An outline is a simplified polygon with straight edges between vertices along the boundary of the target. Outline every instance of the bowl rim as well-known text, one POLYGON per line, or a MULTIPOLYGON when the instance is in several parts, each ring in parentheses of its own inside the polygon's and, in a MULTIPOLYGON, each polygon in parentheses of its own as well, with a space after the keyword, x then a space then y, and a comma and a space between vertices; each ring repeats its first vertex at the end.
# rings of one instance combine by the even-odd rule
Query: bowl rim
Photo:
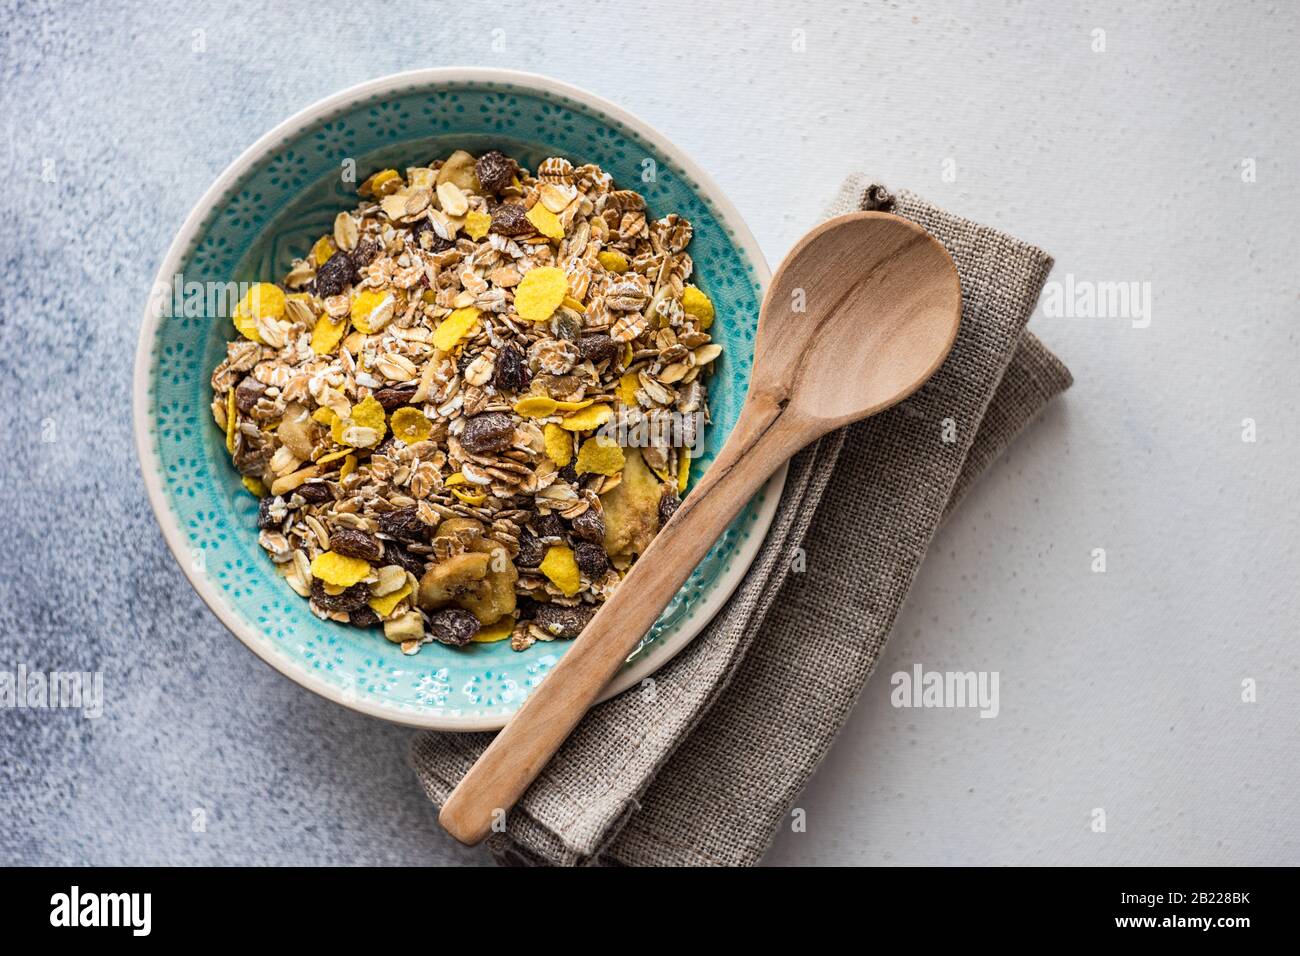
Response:
MULTIPOLYGON (((633 113, 585 89, 541 74, 487 67, 435 67, 390 74, 351 86, 303 107, 255 140, 220 173, 187 215, 161 261, 151 289, 169 280, 211 209, 235 182, 288 138, 319 119, 376 96, 414 86, 431 87, 439 84, 510 83, 563 96, 611 116, 642 136, 693 178, 751 261, 761 293, 765 293, 772 274, 757 241, 731 201, 712 178, 660 132, 633 113)), ((164 317, 149 298, 138 337, 133 370, 133 426, 136 454, 151 507, 168 546, 188 582, 221 623, 255 656, 299 686, 351 710, 397 724, 439 731, 468 732, 499 730, 511 718, 507 715, 461 717, 426 715, 383 706, 315 679, 310 669, 295 667, 290 659, 274 653, 221 599, 212 581, 189 566, 187 542, 164 494, 159 457, 149 435, 149 398, 153 345, 164 317)), ((747 572, 767 535, 789 468, 783 464, 762 489, 764 497, 748 537, 738 545, 738 556, 721 575, 694 615, 649 655, 622 669, 598 698, 602 702, 633 686, 664 666, 694 640, 731 596, 747 572)))

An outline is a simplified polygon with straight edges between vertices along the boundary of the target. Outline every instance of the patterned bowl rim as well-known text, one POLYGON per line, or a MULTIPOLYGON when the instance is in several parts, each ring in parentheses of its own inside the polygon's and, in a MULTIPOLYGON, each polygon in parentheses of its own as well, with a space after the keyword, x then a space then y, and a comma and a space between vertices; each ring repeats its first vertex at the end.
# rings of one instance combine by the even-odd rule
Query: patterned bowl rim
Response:
MULTIPOLYGON (((584 89, 539 74, 498 68, 425 68, 394 74, 357 84, 305 107, 257 139, 220 174, 191 210, 160 264, 152 289, 175 273, 216 203, 253 168, 271 157, 287 139, 322 121, 382 95, 444 85, 513 84, 568 99, 624 124, 659 150, 691 178, 736 243, 749 258, 761 291, 766 292, 771 272, 755 238, 731 202, 712 178, 656 129, 627 110, 584 89)), ((149 387, 153 368, 153 345, 164 317, 147 303, 137 345, 133 376, 133 417, 136 448, 149 501, 168 546, 192 587, 227 629, 260 659, 300 686, 350 709, 394 723, 440 731, 471 732, 497 730, 504 726, 510 716, 456 716, 414 713, 389 707, 360 695, 350 695, 279 653, 221 599, 216 586, 206 574, 191 567, 185 537, 164 493, 161 461, 150 431, 149 387)), ((718 612, 742 580, 766 536, 785 482, 787 469, 784 465, 767 483, 750 533, 737 546, 737 554, 698 605, 698 612, 667 636, 654 652, 624 667, 602 694, 601 702, 639 683, 682 651, 718 612)))

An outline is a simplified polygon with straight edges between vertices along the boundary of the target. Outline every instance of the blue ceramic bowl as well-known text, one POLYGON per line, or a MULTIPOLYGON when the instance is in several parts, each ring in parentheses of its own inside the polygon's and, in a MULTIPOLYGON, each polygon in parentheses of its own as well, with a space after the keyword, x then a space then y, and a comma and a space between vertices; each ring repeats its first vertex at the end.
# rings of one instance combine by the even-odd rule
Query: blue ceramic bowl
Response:
MULTIPOLYGON (((134 377, 135 432, 143 477, 167 542, 196 590, 230 630, 261 658, 306 688, 352 708, 401 723, 444 730, 485 730, 500 728, 570 645, 557 640, 514 653, 508 641, 454 649, 431 643, 409 658, 377 634, 319 620, 276 573, 256 540, 257 500, 243 489, 211 417, 209 377, 234 332, 227 318, 180 308, 190 284, 275 280, 331 226, 336 212, 355 206, 355 193, 339 173, 352 161, 358 180, 377 168, 410 166, 464 148, 476 153, 496 146, 531 167, 551 154, 601 165, 619 184, 643 192, 654 217, 677 211, 694 224, 695 281, 711 295, 718 312, 712 332, 725 351, 710 388, 712 421, 692 482, 709 466, 733 427, 747 390, 760 302, 769 273, 754 239, 716 185, 658 133, 625 111, 582 90, 536 75, 484 69, 435 69, 402 74, 363 84, 313 105, 262 137, 223 173, 186 220, 161 265, 141 330, 134 377)), ((688 643, 734 590, 762 541, 784 480, 783 471, 746 507, 670 605, 606 693, 612 695, 640 681, 688 643)))

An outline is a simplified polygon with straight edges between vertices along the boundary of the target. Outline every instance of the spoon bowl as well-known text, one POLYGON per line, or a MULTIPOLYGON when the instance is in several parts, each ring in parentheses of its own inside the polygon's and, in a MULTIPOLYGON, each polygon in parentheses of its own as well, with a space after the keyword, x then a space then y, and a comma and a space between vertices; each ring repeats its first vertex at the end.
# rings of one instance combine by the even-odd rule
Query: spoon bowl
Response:
POLYGON ((443 827, 464 844, 479 843, 524 793, 736 513, 778 467, 801 448, 830 431, 879 412, 914 393, 944 361, 956 337, 961 313, 961 289, 955 266, 940 243, 915 224, 884 212, 855 212, 826 221, 802 238, 778 269, 762 305, 750 389, 738 421, 721 453, 573 644, 457 786, 438 816, 443 827))
POLYGON ((793 411, 827 431, 875 413, 907 397, 931 375, 947 355, 956 336, 960 314, 960 284, 954 264, 940 243, 916 224, 885 212, 857 212, 831 219, 806 234, 784 260, 773 279, 762 306, 751 388, 788 388, 793 411))

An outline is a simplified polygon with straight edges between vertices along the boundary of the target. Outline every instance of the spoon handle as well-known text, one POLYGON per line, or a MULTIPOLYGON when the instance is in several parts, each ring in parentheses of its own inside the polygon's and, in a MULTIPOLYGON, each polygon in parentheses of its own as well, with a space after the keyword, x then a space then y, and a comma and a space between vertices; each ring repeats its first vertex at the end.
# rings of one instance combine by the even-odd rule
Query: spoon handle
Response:
POLYGON ((457 840, 470 845, 479 843, 505 815, 546 765, 736 514, 779 466, 808 441, 779 401, 751 392, 735 429, 716 460, 581 634, 455 788, 440 813, 439 822, 457 840))

